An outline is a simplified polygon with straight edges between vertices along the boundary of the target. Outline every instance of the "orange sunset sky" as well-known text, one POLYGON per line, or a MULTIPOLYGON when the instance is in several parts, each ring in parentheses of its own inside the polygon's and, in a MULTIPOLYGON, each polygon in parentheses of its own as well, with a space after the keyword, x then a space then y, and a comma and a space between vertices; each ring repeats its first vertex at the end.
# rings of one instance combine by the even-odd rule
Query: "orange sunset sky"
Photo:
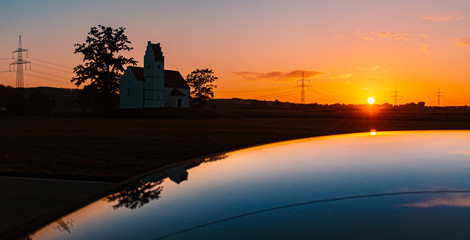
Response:
POLYGON ((228 98, 232 97, 300 102, 300 90, 294 88, 303 71, 312 88, 306 89, 306 102, 329 103, 364 104, 369 96, 374 96, 378 104, 393 103, 392 93, 397 87, 399 94, 398 103, 425 101, 427 105, 437 105, 437 90, 442 92, 441 104, 445 106, 470 105, 470 5, 468 0, 427 1, 409 0, 384 1, 380 0, 281 1, 271 0, 250 1, 246 0, 232 1, 214 0, 194 1, 184 0, 164 1, 143 1, 100 0, 68 1, 31 0, 27 1, 9 1, 2 4, 0 11, 0 84, 15 86, 15 73, 8 71, 12 51, 18 47, 18 36, 23 35, 23 47, 29 50, 29 59, 32 63, 32 69, 25 72, 25 87, 46 86, 76 88, 70 81, 73 67, 81 62, 81 55, 74 55, 74 43, 83 43, 90 28, 99 24, 115 27, 124 27, 134 50, 123 55, 134 57, 141 66, 147 41, 160 42, 165 56, 165 69, 178 69, 184 77, 196 68, 211 68, 219 78, 215 92, 215 98, 228 98))

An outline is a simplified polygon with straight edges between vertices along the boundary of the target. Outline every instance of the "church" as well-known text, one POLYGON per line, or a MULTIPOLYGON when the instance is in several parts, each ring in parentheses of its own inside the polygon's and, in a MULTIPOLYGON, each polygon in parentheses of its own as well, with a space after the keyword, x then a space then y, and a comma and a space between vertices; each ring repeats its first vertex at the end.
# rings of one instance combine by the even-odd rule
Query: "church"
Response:
POLYGON ((185 108, 189 107, 190 93, 190 88, 182 76, 178 71, 164 69, 164 57, 159 43, 153 45, 149 40, 144 58, 144 67, 135 67, 129 66, 124 73, 120 81, 120 109, 150 108, 171 107, 185 108))

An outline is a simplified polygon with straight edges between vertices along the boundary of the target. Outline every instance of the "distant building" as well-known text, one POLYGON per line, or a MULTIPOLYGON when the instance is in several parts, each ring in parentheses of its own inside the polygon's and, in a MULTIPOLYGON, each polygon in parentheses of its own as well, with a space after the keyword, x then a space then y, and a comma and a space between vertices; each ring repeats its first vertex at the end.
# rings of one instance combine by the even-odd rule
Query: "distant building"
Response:
POLYGON ((183 77, 178 71, 168 70, 164 70, 164 57, 159 43, 153 45, 149 40, 144 58, 144 67, 128 67, 124 73, 120 81, 120 109, 145 108, 176 107, 189 107, 190 93, 190 89, 183 77))

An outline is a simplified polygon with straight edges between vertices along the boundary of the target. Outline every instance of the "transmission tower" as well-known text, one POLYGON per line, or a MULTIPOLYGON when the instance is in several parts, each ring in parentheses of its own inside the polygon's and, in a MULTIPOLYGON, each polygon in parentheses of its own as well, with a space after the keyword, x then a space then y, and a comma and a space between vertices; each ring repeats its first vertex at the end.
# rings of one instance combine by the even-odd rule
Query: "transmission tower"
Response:
POLYGON ((442 96, 441 92, 439 88, 437 94, 436 92, 437 96, 437 106, 440 107, 441 101, 441 97, 443 97, 443 94, 442 96))
POLYGON ((12 71, 12 65, 13 67, 13 71, 14 71, 16 67, 16 88, 23 88, 24 86, 24 82, 23 69, 27 69, 28 68, 23 68, 23 65, 27 66, 27 64, 30 64, 30 70, 31 68, 31 62, 29 61, 25 61, 23 58, 23 52, 26 52, 27 56, 28 54, 28 50, 22 48, 21 38, 21 34, 19 37, 19 42, 18 49, 12 52, 12 58, 14 59, 15 52, 17 55, 17 60, 12 63, 10 63, 10 66, 9 71, 12 71))
POLYGON ((401 92, 397 91, 397 87, 395 87, 395 91, 393 91, 393 93, 391 97, 395 98, 394 99, 394 106, 398 106, 398 98, 400 97, 400 93, 401 92))
POLYGON ((311 83, 310 82, 310 80, 305 80, 304 77, 304 72, 302 72, 302 80, 298 80, 297 79, 297 84, 299 81, 302 83, 299 85, 294 86, 294 88, 301 88, 301 103, 305 103, 305 88, 311 88, 311 86, 310 85, 306 85, 305 82, 311 83))

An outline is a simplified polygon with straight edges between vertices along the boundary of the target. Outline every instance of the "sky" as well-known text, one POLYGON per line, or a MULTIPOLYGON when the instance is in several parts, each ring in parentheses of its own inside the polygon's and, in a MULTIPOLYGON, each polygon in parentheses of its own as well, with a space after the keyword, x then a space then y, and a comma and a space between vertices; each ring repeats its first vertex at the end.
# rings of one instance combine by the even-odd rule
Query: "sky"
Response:
POLYGON ((466 0, 394 0, 332 0, 326 1, 242 0, 234 1, 212 0, 138 0, 134 1, 108 0, 56 1, 48 0, 6 1, 0 9, 0 84, 15 86, 16 76, 14 72, 8 72, 13 51, 18 47, 18 35, 23 37, 23 48, 27 49, 32 70, 25 70, 25 87, 47 86, 69 88, 78 88, 70 82, 73 67, 81 63, 81 55, 74 53, 74 44, 83 43, 90 28, 99 24, 116 28, 123 26, 134 50, 122 54, 128 57, 134 57, 141 67, 147 41, 161 44, 165 59, 165 69, 179 70, 183 77, 198 68, 211 68, 217 76, 215 98, 236 98, 301 102, 300 81, 304 73, 305 85, 305 103, 326 103, 365 104, 368 97, 373 96, 378 104, 394 103, 393 91, 397 90, 399 104, 424 101, 428 105, 437 105, 437 91, 441 94, 441 106, 470 105, 470 3, 466 0))

